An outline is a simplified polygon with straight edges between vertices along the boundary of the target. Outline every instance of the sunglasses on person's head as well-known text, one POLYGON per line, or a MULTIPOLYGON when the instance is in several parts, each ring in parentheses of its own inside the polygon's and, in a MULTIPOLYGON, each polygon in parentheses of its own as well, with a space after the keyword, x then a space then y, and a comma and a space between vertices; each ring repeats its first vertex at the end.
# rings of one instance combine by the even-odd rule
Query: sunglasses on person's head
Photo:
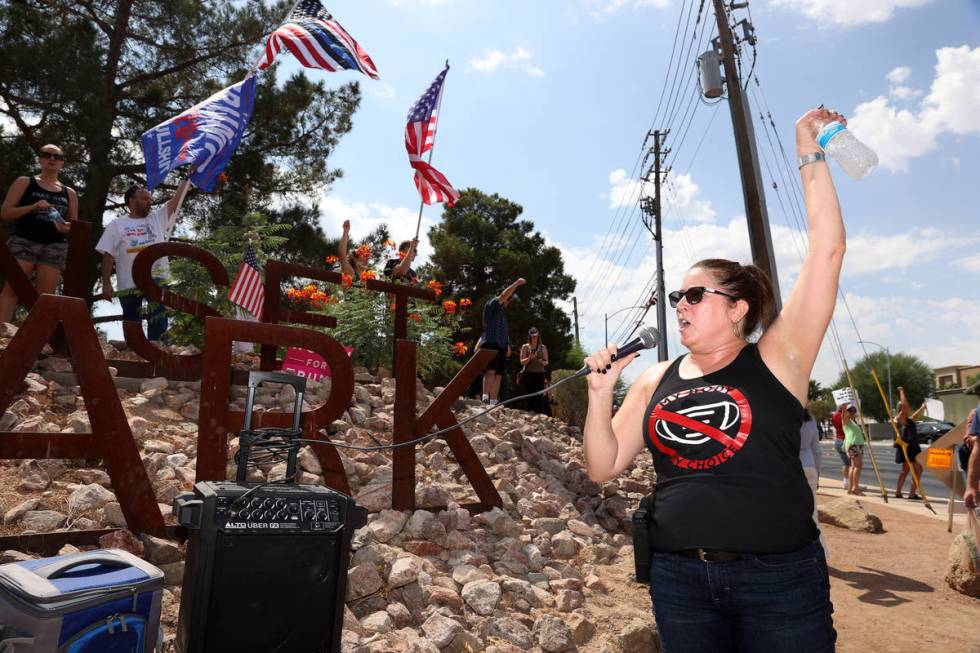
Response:
POLYGON ((700 303, 703 298, 705 293, 709 293, 721 295, 728 297, 732 299, 737 299, 734 295, 715 289, 702 286, 694 286, 682 291, 674 291, 668 294, 669 302, 672 308, 676 308, 682 299, 686 298, 688 303, 692 305, 700 303))
POLYGON ((64 155, 51 152, 43 151, 38 154, 38 158, 46 159, 50 159, 58 161, 64 161, 64 155))

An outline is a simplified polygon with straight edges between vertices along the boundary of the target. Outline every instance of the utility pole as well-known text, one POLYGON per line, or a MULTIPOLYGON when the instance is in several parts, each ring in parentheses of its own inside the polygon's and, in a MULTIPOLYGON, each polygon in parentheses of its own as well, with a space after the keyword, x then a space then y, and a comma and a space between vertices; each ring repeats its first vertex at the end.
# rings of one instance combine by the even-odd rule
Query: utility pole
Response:
POLYGON ((579 332, 579 325, 577 303, 577 298, 573 296, 573 310, 574 324, 575 340, 577 345, 581 344, 580 343, 579 332))
POLYGON ((652 198, 648 196, 641 199, 641 210, 645 216, 643 222, 655 241, 656 245, 656 265, 657 287, 654 295, 657 305, 657 324, 660 340, 658 347, 658 360, 662 362, 668 359, 666 332, 666 318, 664 276, 662 253, 662 219, 661 186, 662 177, 667 173, 661 167, 663 157, 671 150, 662 150, 662 142, 669 132, 657 130, 652 133, 654 140, 654 145, 651 151, 654 157, 653 167, 648 171, 645 181, 650 181, 650 173, 652 172, 655 192, 652 198), (652 217, 653 225, 649 222, 652 217))
MULTIPOLYGON (((781 307, 780 292, 757 149, 748 103, 742 88, 736 61, 734 38, 730 28, 724 0, 713 0, 717 23, 723 64, 740 171, 753 262, 768 274, 772 282, 778 311, 781 307)), ((747 3, 738 4, 732 3, 732 9, 745 7, 747 3)))

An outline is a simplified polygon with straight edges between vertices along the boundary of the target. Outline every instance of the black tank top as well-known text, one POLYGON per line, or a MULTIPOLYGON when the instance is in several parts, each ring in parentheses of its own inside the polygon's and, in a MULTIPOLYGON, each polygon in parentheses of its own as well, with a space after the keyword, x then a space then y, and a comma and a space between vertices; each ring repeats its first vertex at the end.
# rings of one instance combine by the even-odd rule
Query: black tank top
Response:
MULTIPOLYGON (((66 241, 66 236, 58 232, 53 223, 44 219, 35 211, 16 219, 14 233, 18 236, 36 243, 47 244, 66 241)), ((63 183, 61 192, 52 192, 42 188, 35 178, 31 176, 29 184, 18 204, 19 207, 28 206, 40 200, 45 200, 58 210, 64 220, 68 221, 68 189, 63 183)))
POLYGON ((812 519, 813 498, 799 460, 803 407, 765 366, 755 343, 745 346, 731 364, 717 371, 695 379, 681 379, 678 370, 683 357, 674 361, 665 373, 645 413, 644 438, 653 455, 657 476, 651 542, 653 550, 667 552, 699 548, 758 554, 795 552, 819 537, 812 519))

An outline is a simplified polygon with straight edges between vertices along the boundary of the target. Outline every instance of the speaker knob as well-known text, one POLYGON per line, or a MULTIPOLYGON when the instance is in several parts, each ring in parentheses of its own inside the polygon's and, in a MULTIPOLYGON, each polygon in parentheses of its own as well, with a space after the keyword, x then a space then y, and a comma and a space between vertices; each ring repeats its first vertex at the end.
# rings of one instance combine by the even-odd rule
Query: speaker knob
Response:
POLYGON ((299 511, 299 505, 297 504, 289 504, 288 509, 289 513, 292 514, 297 514, 299 511))
POLYGON ((325 511, 321 510, 316 513, 315 520, 326 520, 327 518, 327 514, 325 511))
POLYGON ((250 507, 255 508, 261 505, 262 501, 262 500, 258 498, 254 498, 249 503, 250 507))
POLYGON ((308 510, 304 511, 303 516, 304 520, 308 521, 312 521, 314 518, 314 511, 311 509, 306 509, 308 510))
POLYGON ((239 518, 246 521, 250 518, 251 514, 249 510, 243 510, 238 513, 238 518, 239 518))
POLYGON ((268 498, 264 500, 263 505, 263 506, 267 508, 271 507, 275 504, 274 503, 273 499, 269 498, 268 498))
POLYGON ((280 509, 284 508, 286 505, 286 501, 283 499, 279 499, 275 501, 275 506, 280 509))

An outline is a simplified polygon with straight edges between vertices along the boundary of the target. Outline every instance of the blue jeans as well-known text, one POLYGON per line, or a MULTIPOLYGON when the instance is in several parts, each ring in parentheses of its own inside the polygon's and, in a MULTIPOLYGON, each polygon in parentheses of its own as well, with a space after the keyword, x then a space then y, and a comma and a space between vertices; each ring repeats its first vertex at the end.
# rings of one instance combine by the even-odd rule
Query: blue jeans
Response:
MULTIPOLYGON (((147 338, 151 341, 159 341, 168 328, 168 319, 165 307, 161 304, 157 304, 155 309, 146 316, 147 324, 147 338)), ((118 297, 122 308, 124 320, 141 322, 143 318, 142 307, 145 297, 141 294, 137 293, 118 297)))
POLYGON ((817 541, 794 553, 764 555, 728 562, 706 562, 671 554, 652 553, 650 594, 664 653, 833 653, 837 636, 832 621, 829 576, 823 549, 817 541))
POLYGON ((851 463, 846 451, 844 448, 844 439, 836 439, 835 442, 835 450, 838 454, 842 462, 842 466, 849 467, 851 463))

